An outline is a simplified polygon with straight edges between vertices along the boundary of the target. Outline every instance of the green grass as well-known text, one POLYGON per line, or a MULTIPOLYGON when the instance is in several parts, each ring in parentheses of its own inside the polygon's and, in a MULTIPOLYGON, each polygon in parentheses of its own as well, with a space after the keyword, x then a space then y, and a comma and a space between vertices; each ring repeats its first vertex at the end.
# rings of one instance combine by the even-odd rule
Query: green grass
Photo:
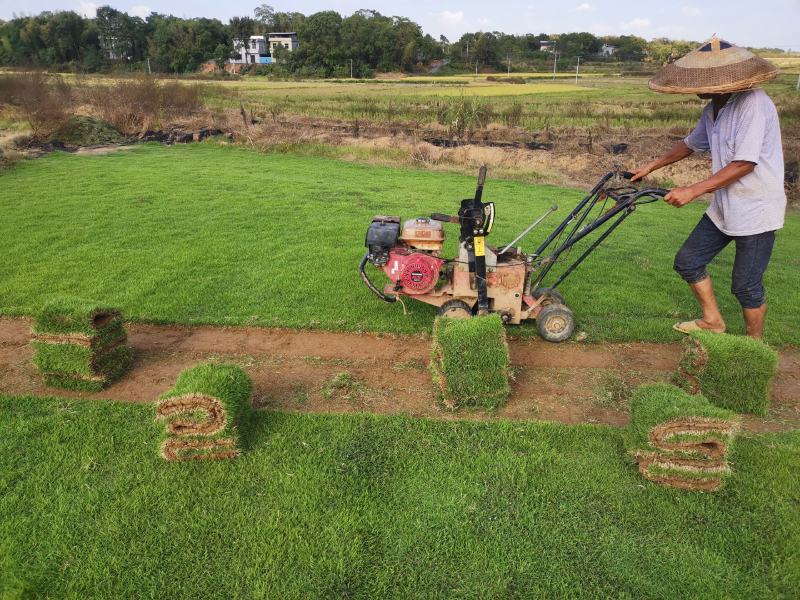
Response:
POLYGON ((437 318, 434 325, 430 367, 438 398, 451 408, 470 407, 497 408, 505 403, 510 393, 508 380, 510 362, 504 326, 499 314, 463 320, 459 319, 437 318))
POLYGON ((680 379, 687 375, 697 380, 700 392, 716 405, 742 413, 766 414, 770 398, 771 383, 777 371, 778 354, 763 342, 749 337, 700 331, 691 333, 692 341, 688 342, 681 358, 680 368, 676 376, 680 379))
MULTIPOLYGON (((246 429, 251 411, 251 403, 252 383, 247 374, 238 366, 206 363, 182 371, 172 388, 161 396, 161 401, 193 394, 202 394, 218 400, 223 406, 226 417, 225 426, 214 436, 235 439, 238 446, 241 429, 246 429)), ((183 413, 174 416, 183 421, 187 420, 187 413, 183 413)), ((169 417, 166 422, 173 421, 169 417)))
POLYGON ((743 438, 734 450, 735 476, 719 494, 697 494, 664 489, 643 481, 624 456, 619 431, 604 427, 512 422, 431 421, 401 417, 310 415, 258 412, 248 433, 251 450, 232 462, 165 464, 152 450, 161 434, 148 405, 9 397, 0 399, 0 565, 5 567, 0 584, 24 597, 81 598, 485 598, 489 597, 732 598, 794 597, 800 583, 797 549, 800 545, 800 433, 743 438))
MULTIPOLYGON (((406 169, 372 167, 323 158, 258 153, 234 147, 196 144, 171 147, 149 145, 101 156, 54 155, 24 163, 0 175, 0 237, 7 260, 0 262, 0 315, 33 315, 54 296, 69 295, 93 298, 121 309, 129 320, 166 323, 278 326, 413 333, 430 330, 436 310, 411 300, 407 317, 398 305, 387 305, 371 295, 356 275, 366 229, 374 214, 398 214, 406 218, 457 209, 459 200, 474 193, 474 177, 406 169)), ((560 288, 589 341, 608 340, 674 341, 681 337, 670 329, 674 321, 697 317, 696 302, 671 267, 673 256, 705 208, 699 202, 678 210, 661 203, 640 207, 560 288)), ((582 196, 583 192, 495 179, 490 175, 483 198, 497 203, 497 220, 488 243, 498 245, 510 239, 555 201, 561 208, 522 244, 529 252, 582 196)), ((789 214, 786 228, 780 232, 766 281, 771 303, 766 336, 773 343, 800 343, 800 287, 796 286, 800 252, 800 218, 789 214)), ((711 273, 718 285, 720 304, 733 332, 741 331, 740 308, 728 289, 734 249, 728 248, 712 266, 711 273)), ((447 256, 455 253, 457 229, 448 225, 447 256)), ((515 335, 536 336, 532 323, 513 329, 515 335)))
MULTIPOLYGON (((631 419, 625 435, 626 445, 629 450, 653 450, 649 438, 650 430, 654 427, 676 419, 691 417, 727 421, 733 424, 737 422, 737 416, 732 412, 713 405, 701 395, 690 395, 678 387, 663 383, 640 386, 633 394, 630 405, 631 419)), ((675 437, 672 441, 679 441, 680 437, 675 437)))
POLYGON ((32 364, 43 374, 46 385, 73 390, 98 391, 117 379, 132 366, 133 353, 130 347, 124 345, 126 334, 121 314, 116 309, 100 306, 96 303, 82 299, 61 297, 46 302, 36 314, 32 329, 34 334, 47 337, 33 339, 32 344, 35 351, 32 364))

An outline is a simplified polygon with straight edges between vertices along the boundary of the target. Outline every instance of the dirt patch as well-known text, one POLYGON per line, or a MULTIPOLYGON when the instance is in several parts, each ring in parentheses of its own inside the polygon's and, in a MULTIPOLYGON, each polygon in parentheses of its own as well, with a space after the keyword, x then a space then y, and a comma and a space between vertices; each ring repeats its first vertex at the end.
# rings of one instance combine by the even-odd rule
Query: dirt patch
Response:
MULTIPOLYGON (((599 387, 607 374, 625 378, 629 386, 668 380, 679 363, 681 344, 549 344, 539 339, 509 339, 513 378, 509 403, 497 411, 449 411, 436 402, 428 368, 430 341, 427 335, 408 336, 249 328, 157 326, 138 324, 128 325, 129 343, 137 353, 134 368, 109 389, 96 393, 65 392, 45 387, 31 363, 30 322, 25 319, 0 319, 0 393, 48 395, 151 402, 169 389, 182 371, 203 361, 232 362, 244 368, 253 381, 255 404, 259 407, 301 412, 345 413, 350 412, 398 413, 445 419, 515 419, 555 421, 568 424, 591 423, 624 426, 628 421, 627 405, 607 405, 597 399, 599 387), (352 393, 324 393, 341 373, 348 373, 352 393)), ((779 431, 800 427, 800 349, 785 349, 780 355, 779 372, 773 387, 771 406, 767 417, 744 416, 743 429, 751 431, 779 431)))

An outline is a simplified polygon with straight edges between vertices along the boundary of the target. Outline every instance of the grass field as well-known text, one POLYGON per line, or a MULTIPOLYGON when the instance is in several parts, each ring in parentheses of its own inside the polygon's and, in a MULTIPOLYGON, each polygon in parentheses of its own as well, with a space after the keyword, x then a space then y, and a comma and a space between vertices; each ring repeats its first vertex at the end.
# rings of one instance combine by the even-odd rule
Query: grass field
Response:
POLYGON ((665 490, 643 481, 623 452, 620 431, 604 427, 527 423, 440 422, 401 417, 296 415, 259 411, 247 436, 250 450, 232 463, 164 464, 155 452, 160 433, 150 407, 125 403, 0 397, 0 594, 6 597, 111 598, 485 598, 489 597, 738 598, 792 597, 800 585, 797 549, 800 545, 800 436, 796 433, 746 438, 737 442, 731 462, 736 473, 723 491, 712 495, 665 490))
MULTIPOLYGON (((250 109, 265 111, 278 106, 282 113, 351 120, 356 119, 386 123, 394 121, 412 121, 425 124, 437 121, 437 111, 442 103, 464 96, 477 96, 498 116, 492 121, 500 123, 501 112, 523 102, 520 126, 534 131, 549 127, 618 127, 628 129, 659 129, 682 128, 681 132, 695 123, 704 102, 693 96, 658 94, 647 89, 647 77, 586 77, 576 86, 573 78, 563 77, 556 81, 543 77, 530 79, 525 85, 486 81, 486 75, 472 76, 465 75, 449 77, 416 77, 383 82, 315 81, 274 81, 258 77, 249 77, 233 81, 206 82, 208 106, 219 108, 238 108, 241 102, 250 109)), ((764 86, 778 106, 784 128, 800 126, 800 97, 795 90, 796 76, 788 73, 764 86)))
MULTIPOLYGON (((328 159, 254 152, 212 143, 166 147, 149 145, 101 156, 57 154, 24 163, 0 175, 0 234, 8 260, 0 261, 0 315, 31 315, 55 295, 79 296, 120 308, 128 319, 156 322, 275 326, 397 332, 431 331, 434 309, 411 301, 407 317, 398 306, 381 303, 363 285, 356 274, 366 229, 374 214, 398 214, 406 218, 457 209, 459 199, 473 194, 473 177, 402 169, 379 168, 328 159)), ((684 283, 671 271, 672 257, 703 211, 701 203, 678 210, 662 204, 644 206, 560 287, 589 340, 677 340, 671 323, 697 315, 695 305, 684 283)), ((788 215, 786 229, 780 233, 766 281, 770 302, 767 336, 772 343, 800 343, 800 288, 796 285, 800 251, 797 216, 788 215)), ((498 244, 511 238, 556 200, 562 216, 582 196, 582 192, 490 179, 484 197, 497 203, 496 229, 488 241, 498 244)), ((738 306, 728 291, 733 250, 727 249, 712 268, 731 333, 742 330, 738 306)), ((553 216, 524 245, 529 251, 558 221, 553 216)), ((458 233, 448 226, 447 255, 454 251, 458 233)), ((535 336, 533 324, 512 329, 515 334, 535 336)))

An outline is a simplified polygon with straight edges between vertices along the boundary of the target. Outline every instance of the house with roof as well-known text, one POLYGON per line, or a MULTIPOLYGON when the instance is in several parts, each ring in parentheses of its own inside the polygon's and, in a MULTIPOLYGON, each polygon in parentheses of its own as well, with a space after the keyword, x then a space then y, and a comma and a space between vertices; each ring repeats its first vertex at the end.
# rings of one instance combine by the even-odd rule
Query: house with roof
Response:
POLYGON ((295 51, 299 46, 299 40, 296 32, 276 32, 265 35, 252 35, 246 41, 238 39, 233 40, 234 50, 239 56, 232 58, 227 62, 232 65, 266 65, 275 63, 274 54, 278 48, 287 51, 295 51))

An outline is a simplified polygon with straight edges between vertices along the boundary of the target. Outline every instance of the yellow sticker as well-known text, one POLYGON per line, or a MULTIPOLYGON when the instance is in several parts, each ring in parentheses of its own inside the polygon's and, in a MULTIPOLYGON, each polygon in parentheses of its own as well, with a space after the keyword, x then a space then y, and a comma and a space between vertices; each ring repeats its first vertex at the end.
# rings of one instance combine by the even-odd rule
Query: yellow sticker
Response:
POLYGON ((485 238, 482 236, 475 236, 474 239, 475 256, 485 256, 485 238))

